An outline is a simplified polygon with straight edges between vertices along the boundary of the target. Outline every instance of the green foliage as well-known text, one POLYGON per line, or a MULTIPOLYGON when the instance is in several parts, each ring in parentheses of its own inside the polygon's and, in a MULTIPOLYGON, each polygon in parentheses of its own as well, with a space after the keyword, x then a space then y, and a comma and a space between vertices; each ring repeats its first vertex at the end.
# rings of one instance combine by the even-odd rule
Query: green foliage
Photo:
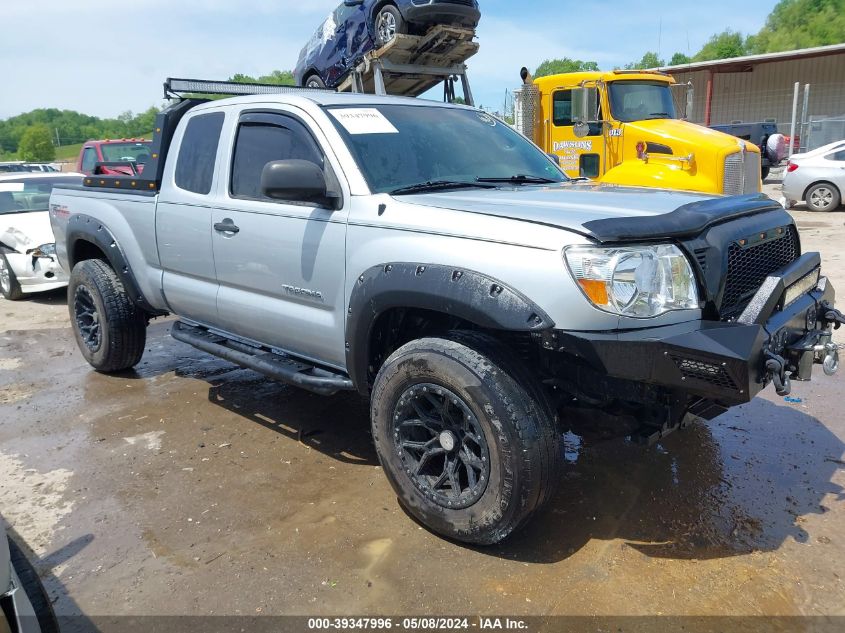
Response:
POLYGON ((746 55, 747 51, 743 35, 739 32, 727 29, 721 33, 712 36, 699 52, 693 58, 694 61, 704 61, 724 59, 746 55))
POLYGON ((599 71, 598 63, 591 61, 573 60, 569 58, 563 58, 561 59, 552 59, 546 60, 539 65, 534 74, 535 78, 566 73, 588 71, 599 71))
POLYGON ((763 29, 757 34, 748 38, 747 49, 750 53, 769 53, 834 44, 845 42, 845 0, 780 0, 769 16, 763 29))
POLYGON ((126 112, 113 119, 102 119, 73 111, 53 109, 38 109, 0 122, 0 153, 8 155, 20 154, 19 145, 26 131, 35 126, 45 126, 52 142, 56 141, 58 130, 58 139, 62 146, 76 144, 91 140, 110 138, 130 138, 148 135, 154 127, 155 118, 158 112, 157 108, 151 107, 145 111, 136 115, 130 112, 126 112))
POLYGON ((665 61, 659 58, 658 53, 650 51, 644 54, 641 60, 630 63, 625 66, 625 69, 629 70, 640 69, 652 69, 661 67, 665 65, 665 61))
POLYGON ((669 63, 670 66, 689 64, 693 60, 688 56, 680 52, 676 52, 672 57, 669 63))
POLYGON ((49 128, 44 125, 36 125, 26 129, 21 137, 18 149, 18 154, 23 161, 37 162, 52 161, 55 157, 55 149, 52 142, 49 128))

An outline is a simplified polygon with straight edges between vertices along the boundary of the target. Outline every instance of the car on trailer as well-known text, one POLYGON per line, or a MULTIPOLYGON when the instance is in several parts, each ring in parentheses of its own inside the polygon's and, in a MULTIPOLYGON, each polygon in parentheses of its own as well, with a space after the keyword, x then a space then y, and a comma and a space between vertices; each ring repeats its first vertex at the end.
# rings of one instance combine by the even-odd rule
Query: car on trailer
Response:
POLYGON ((72 272, 67 301, 73 332, 83 357, 101 373, 125 371, 141 361, 149 319, 171 313, 179 315, 170 332, 177 340, 280 381, 324 395, 353 390, 370 400, 372 438, 385 473, 408 512, 436 533, 471 543, 496 544, 525 523, 555 494, 562 456, 561 435, 575 419, 594 420, 599 411, 616 417, 615 432, 654 442, 691 422, 708 420, 750 400, 770 383, 784 396, 794 380, 809 380, 817 363, 832 375, 839 365, 831 328, 845 323, 817 252, 803 252, 795 221, 781 206, 761 194, 730 197, 603 185, 569 179, 550 157, 514 129, 479 109, 425 100, 321 91, 215 82, 170 80, 168 94, 222 93, 248 95, 220 100, 181 99, 159 115, 152 160, 141 178, 87 177, 82 185, 54 190, 49 204, 60 261, 72 272), (581 412, 560 422, 560 411, 581 412))
POLYGON ((325 20, 301 51, 294 73, 296 85, 312 88, 336 88, 348 74, 367 53, 391 43, 399 34, 423 35, 430 26, 439 24, 475 29, 480 19, 480 11, 476 0, 345 0, 325 20))

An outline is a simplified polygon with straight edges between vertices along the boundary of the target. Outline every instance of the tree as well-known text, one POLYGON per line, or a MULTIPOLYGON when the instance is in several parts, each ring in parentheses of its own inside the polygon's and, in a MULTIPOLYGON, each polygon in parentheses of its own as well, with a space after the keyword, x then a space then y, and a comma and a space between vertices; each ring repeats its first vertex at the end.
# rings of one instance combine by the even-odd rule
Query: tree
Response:
POLYGON ((780 0, 768 17, 765 25, 758 34, 748 38, 747 49, 749 53, 767 53, 841 43, 845 40, 845 0, 780 0))
POLYGON ((726 59, 745 55, 747 52, 745 41, 741 33, 727 29, 721 33, 714 35, 710 39, 694 57, 693 62, 726 59))
POLYGON ((672 57, 669 63, 670 66, 684 65, 692 62, 692 58, 682 53, 676 52, 672 57))
POLYGON ((631 70, 636 69, 646 69, 659 68, 665 65, 665 61, 659 58, 658 53, 649 51, 645 53, 640 61, 633 62, 625 66, 625 69, 631 70))
POLYGON ((37 125, 27 129, 23 134, 19 143, 18 152, 20 158, 25 161, 32 162, 43 162, 55 160, 55 148, 52 142, 50 130, 44 125, 37 125))
POLYGON ((549 59, 542 62, 537 68, 534 74, 534 78, 566 73, 588 71, 598 71, 599 67, 597 63, 593 61, 574 60, 569 58, 564 58, 560 59, 549 59))

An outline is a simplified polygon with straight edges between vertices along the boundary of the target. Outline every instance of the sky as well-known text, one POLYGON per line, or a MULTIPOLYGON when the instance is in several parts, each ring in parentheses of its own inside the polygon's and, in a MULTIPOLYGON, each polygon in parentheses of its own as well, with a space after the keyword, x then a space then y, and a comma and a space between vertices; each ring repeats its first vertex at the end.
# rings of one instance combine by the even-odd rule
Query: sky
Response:
MULTIPOLYGON (((41 107, 68 109, 108 118, 126 111, 138 112, 162 103, 162 82, 168 77, 224 79, 238 72, 254 76, 294 68, 301 47, 340 0, 138 0, 119 4, 91 0, 27 0, 23 2, 3 2, 0 23, 0 119, 41 107)), ((656 0, 604 0, 576 3, 563 0, 480 0, 482 20, 477 33, 481 51, 468 61, 470 81, 477 105, 501 110, 506 89, 518 88, 520 67, 534 68, 546 58, 566 57, 595 61, 608 70, 641 58, 646 50, 658 50, 667 61, 676 51, 694 55, 710 36, 729 27, 747 34, 759 31, 776 0, 710 0, 703 2, 656 0)))

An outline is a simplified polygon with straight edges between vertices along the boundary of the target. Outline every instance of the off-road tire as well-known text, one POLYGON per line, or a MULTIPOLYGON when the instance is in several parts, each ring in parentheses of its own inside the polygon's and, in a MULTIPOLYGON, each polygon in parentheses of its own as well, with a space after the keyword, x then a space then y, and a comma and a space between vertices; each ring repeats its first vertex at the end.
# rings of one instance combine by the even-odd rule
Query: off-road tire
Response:
POLYGON ((104 373, 118 372, 134 367, 142 357, 146 341, 147 315, 132 302, 116 273, 104 260, 90 259, 77 263, 72 271, 68 288, 68 304, 72 326, 79 347, 85 359, 97 370, 104 373), (99 324, 99 340, 97 344, 86 343, 85 334, 81 329, 77 311, 77 298, 82 297, 87 299, 86 294, 92 300, 99 324))
POLYGON ((841 195, 839 190, 833 185, 829 183, 824 182, 815 184, 808 189, 805 195, 805 201, 809 211, 816 212, 825 212, 834 211, 839 208, 841 201, 841 195))
POLYGON ((374 21, 376 34, 375 40, 378 47, 382 47, 390 42, 399 34, 405 34, 408 30, 407 25, 398 8, 392 4, 388 4, 379 9, 374 21), (392 20, 394 25, 394 33, 392 37, 387 36, 380 27, 383 19, 392 20))
POLYGON ((50 600, 36 570, 26 557, 22 550, 13 539, 9 538, 10 561, 22 584, 23 589, 35 613, 41 633, 59 633, 59 626, 50 600))
POLYGON ((25 295, 22 291, 20 284, 16 276, 7 259, 5 254, 0 253, 0 264, 5 270, 8 275, 8 283, 4 283, 0 280, 0 294, 8 300, 13 301, 21 300, 25 295))
POLYGON ((560 458, 560 440, 553 413, 537 381, 510 351, 487 335, 471 332, 452 332, 445 338, 424 338, 406 344, 391 355, 381 368, 375 380, 371 403, 372 434, 381 464, 400 501, 409 513, 434 532, 455 540, 489 546, 501 541, 525 524, 533 514, 552 498, 559 480, 560 458), (416 385, 438 385, 458 396, 469 408, 483 431, 490 457, 489 476, 484 492, 472 505, 458 509, 448 508, 435 501, 429 491, 423 491, 403 461, 402 450, 395 442, 395 423, 402 397, 416 385))
POLYGON ((312 89, 325 89, 326 85, 320 76, 316 74, 312 74, 307 77, 304 83, 304 87, 312 89))

